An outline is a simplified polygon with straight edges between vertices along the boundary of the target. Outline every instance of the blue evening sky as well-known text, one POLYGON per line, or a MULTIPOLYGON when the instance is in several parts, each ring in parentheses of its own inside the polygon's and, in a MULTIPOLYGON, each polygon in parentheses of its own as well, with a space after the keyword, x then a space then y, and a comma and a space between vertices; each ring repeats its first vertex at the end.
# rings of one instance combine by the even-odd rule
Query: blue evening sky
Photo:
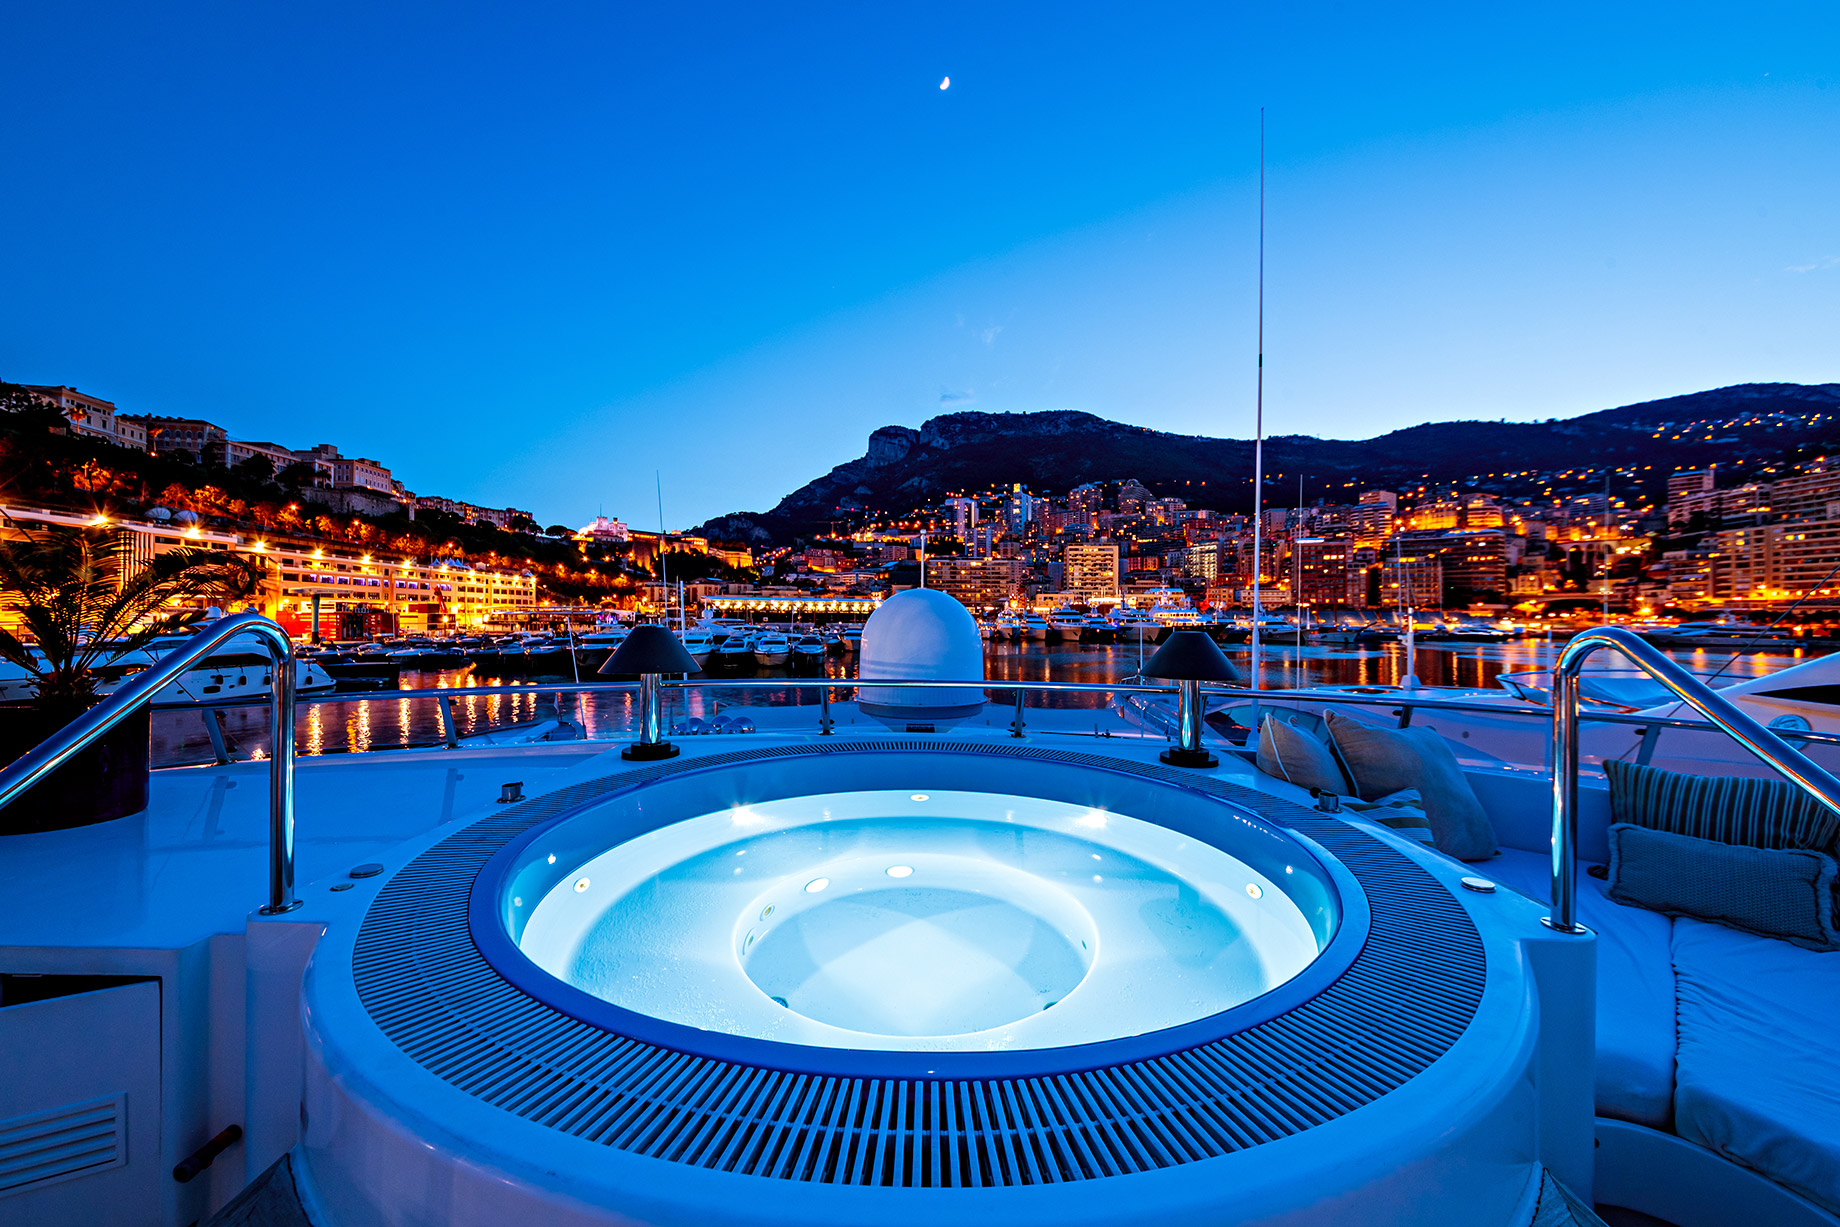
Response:
POLYGON ((654 470, 673 529, 731 509, 757 509, 863 449, 869 430, 961 408, 1000 412, 1069 407, 1173 431, 1248 436, 1252 428, 1258 108, 1269 108, 1267 428, 1360 438, 1427 419, 1555 417, 1740 381, 1840 381, 1840 7, 1830 2, 1619 5, 857 4, 59 4, 0 10, 0 150, 11 180, 0 198, 0 379, 74 385, 138 412, 206 416, 240 436, 304 447, 324 441, 385 462, 413 488, 579 523, 599 510, 655 527, 654 470))

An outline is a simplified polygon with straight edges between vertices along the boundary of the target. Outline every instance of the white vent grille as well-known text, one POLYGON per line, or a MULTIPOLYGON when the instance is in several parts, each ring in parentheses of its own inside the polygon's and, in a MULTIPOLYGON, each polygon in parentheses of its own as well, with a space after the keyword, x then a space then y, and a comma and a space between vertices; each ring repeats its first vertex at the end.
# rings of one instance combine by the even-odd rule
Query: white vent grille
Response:
POLYGON ((120 1166, 126 1162, 125 1094, 68 1104, 48 1111, 0 1120, 0 1196, 50 1181, 120 1166))

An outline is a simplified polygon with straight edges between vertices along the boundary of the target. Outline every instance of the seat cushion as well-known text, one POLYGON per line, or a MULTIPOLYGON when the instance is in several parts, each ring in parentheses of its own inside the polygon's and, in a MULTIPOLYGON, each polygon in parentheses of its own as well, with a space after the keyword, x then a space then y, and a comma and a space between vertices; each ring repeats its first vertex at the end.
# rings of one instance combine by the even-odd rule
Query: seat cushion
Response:
MULTIPOLYGON (((1674 922, 1657 913, 1616 903, 1605 897, 1605 883, 1583 873, 1581 864, 1577 892, 1579 920, 1598 933, 1596 1098, 1598 1114, 1658 1128, 1667 1128, 1674 1095, 1676 1034, 1675 1027, 1675 978, 1671 961, 1670 932, 1674 922)), ((1550 864, 1545 855, 1503 847, 1500 856, 1487 865, 1486 876, 1542 902, 1550 902, 1550 864)))
POLYGON ((1790 848, 1773 849, 1735 845, 1622 823, 1613 823, 1608 830, 1611 851, 1607 895, 1613 900, 1674 916, 1708 920, 1760 936, 1779 938, 1811 950, 1840 950, 1833 921, 1836 862, 1820 851, 1790 848))
POLYGON ((1679 1049, 1675 1109, 1678 1134, 1758 1171, 1840 1215, 1840 1050, 1834 1043, 1836 1020, 1840 1018, 1840 953, 1821 953, 1690 918, 1674 923, 1672 945, 1678 988, 1679 1049))

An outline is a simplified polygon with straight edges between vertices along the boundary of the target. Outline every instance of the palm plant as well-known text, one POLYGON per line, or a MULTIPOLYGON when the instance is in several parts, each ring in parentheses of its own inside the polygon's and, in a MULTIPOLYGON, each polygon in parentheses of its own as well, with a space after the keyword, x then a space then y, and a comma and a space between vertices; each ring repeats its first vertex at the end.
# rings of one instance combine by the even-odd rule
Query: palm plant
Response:
POLYGON ((96 665, 145 646, 152 638, 189 627, 203 615, 196 609, 172 615, 164 611, 172 604, 235 599, 252 593, 261 581, 259 566, 234 554, 185 547, 136 563, 129 536, 92 529, 59 529, 0 543, 0 605, 16 616, 21 630, 35 641, 36 651, 15 634, 0 628, 0 658, 25 670, 35 681, 35 706, 59 728, 93 704, 99 682, 96 665))

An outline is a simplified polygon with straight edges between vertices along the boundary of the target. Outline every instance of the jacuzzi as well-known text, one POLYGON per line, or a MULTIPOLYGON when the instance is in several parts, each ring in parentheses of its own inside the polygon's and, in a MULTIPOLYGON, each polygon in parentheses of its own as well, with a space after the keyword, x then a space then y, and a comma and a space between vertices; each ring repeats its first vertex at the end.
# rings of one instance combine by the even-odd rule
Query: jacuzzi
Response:
POLYGON ((1382 838, 1274 798, 1147 763, 1027 747, 818 741, 685 758, 514 804, 410 851, 369 903, 362 924, 327 932, 307 975, 307 1082, 297 1176, 320 1227, 403 1221, 391 1208, 434 1199, 447 1222, 858 1223, 1341 1222, 1525 1222, 1537 1184, 1536 996, 1518 943, 1538 936, 1537 908, 1502 894, 1479 903, 1382 838))

